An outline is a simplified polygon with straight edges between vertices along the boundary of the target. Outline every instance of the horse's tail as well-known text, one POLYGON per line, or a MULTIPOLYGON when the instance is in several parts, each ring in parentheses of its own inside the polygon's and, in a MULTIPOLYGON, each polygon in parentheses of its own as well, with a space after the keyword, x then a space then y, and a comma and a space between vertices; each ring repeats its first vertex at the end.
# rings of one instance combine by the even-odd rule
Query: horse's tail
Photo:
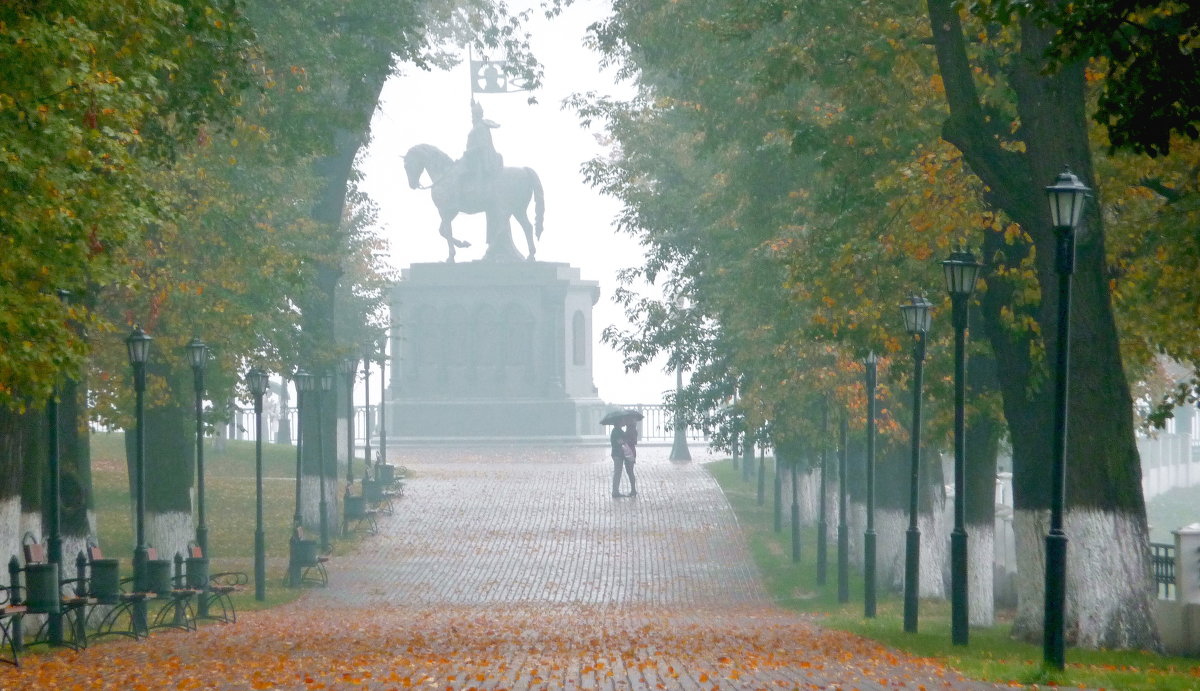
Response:
POLYGON ((544 191, 538 175, 532 168, 528 168, 532 186, 535 206, 535 235, 539 240, 543 230, 543 223, 545 206, 544 201, 544 191))

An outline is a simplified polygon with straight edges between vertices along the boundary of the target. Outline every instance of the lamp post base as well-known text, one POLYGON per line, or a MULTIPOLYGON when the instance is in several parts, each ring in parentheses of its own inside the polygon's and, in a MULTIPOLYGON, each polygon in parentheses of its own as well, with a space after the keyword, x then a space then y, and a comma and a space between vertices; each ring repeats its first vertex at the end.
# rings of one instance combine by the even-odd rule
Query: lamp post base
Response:
POLYGON ((876 532, 872 529, 864 532, 864 617, 869 618, 875 618, 876 612, 876 532))
POLYGON ((906 533, 905 585, 904 586, 904 621, 903 628, 905 632, 916 633, 918 629, 918 617, 920 558, 919 550, 920 546, 920 530, 915 528, 909 528, 906 533))
POLYGON ((1060 531, 1049 533, 1046 537, 1046 561, 1044 619, 1044 663, 1057 669, 1063 669, 1065 665, 1065 615, 1067 536, 1060 531))
POLYGON ((969 641, 968 586, 968 563, 967 534, 963 528, 955 528, 951 535, 951 601, 952 608, 951 619, 952 641, 953 645, 967 645, 969 641))

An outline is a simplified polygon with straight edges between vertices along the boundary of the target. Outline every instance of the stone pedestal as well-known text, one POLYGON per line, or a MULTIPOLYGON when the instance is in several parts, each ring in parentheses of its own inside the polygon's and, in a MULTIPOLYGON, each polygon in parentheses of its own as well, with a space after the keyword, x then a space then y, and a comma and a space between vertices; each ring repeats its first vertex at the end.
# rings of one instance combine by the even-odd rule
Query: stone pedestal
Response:
POLYGON ((579 270, 564 263, 532 262, 475 262, 467 263, 420 263, 406 269, 392 294, 393 352, 399 354, 390 376, 392 397, 387 406, 387 428, 391 436, 406 438, 576 437, 593 427, 591 419, 603 408, 592 379, 592 308, 600 296, 598 283, 581 279, 579 270))

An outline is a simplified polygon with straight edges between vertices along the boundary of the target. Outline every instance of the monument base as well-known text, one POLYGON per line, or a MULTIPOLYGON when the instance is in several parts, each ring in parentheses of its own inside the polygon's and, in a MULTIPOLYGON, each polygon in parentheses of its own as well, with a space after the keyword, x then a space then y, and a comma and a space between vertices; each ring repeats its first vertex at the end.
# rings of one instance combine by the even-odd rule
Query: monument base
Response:
POLYGON ((576 437, 595 434, 595 419, 604 408, 592 379, 592 344, 591 311, 599 296, 598 283, 581 279, 578 269, 559 262, 480 262, 460 264, 419 262, 408 267, 393 292, 393 341, 397 356, 392 372, 387 428, 394 436, 424 438, 495 438, 576 437))
POLYGON ((520 438, 543 437, 576 438, 595 433, 595 418, 603 412, 604 404, 599 400, 508 400, 449 401, 441 400, 419 401, 406 400, 396 401, 388 411, 389 417, 395 416, 395 427, 389 427, 389 432, 399 437, 454 438, 520 438))

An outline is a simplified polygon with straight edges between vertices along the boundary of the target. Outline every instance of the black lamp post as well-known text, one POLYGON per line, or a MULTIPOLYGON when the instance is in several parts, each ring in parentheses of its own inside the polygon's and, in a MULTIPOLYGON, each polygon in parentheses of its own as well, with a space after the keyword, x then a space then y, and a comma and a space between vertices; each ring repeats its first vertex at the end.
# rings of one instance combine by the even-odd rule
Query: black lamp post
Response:
POLYGON ((849 601, 849 590, 848 573, 849 569, 848 556, 849 549, 848 536, 847 503, 848 423, 844 410, 839 423, 839 455, 838 480, 839 500, 838 537, 837 541, 838 599, 839 603, 845 603, 849 601))
MULTIPOLYGON (((61 488, 59 422, 59 389, 56 385, 47 401, 46 410, 48 429, 48 468, 49 480, 47 488, 47 537, 48 562, 55 565, 61 575, 63 568, 63 542, 61 532, 61 488)), ((64 641, 62 623, 62 611, 48 615, 48 635, 51 645, 61 645, 64 641)), ((69 296, 68 291, 61 290, 57 294, 64 304, 69 296)))
POLYGON ((314 377, 301 369, 297 369, 293 376, 296 389, 297 405, 297 429, 296 462, 295 506, 294 521, 294 528, 302 525, 301 489, 302 485, 302 457, 304 429, 303 421, 306 398, 305 394, 313 389, 314 377))
POLYGON ((264 432, 263 423, 263 396, 269 386, 269 376, 264 370, 255 367, 250 369, 246 376, 247 383, 253 397, 256 422, 255 466, 256 488, 256 525, 254 538, 255 560, 255 599, 263 602, 266 597, 265 554, 265 541, 263 511, 263 487, 262 448, 264 432))
POLYGON ((381 367, 380 380, 379 423, 379 463, 387 464, 386 443, 386 416, 385 405, 387 378, 386 374, 387 350, 386 334, 385 339, 379 353, 380 356, 379 361, 381 367))
POLYGON ((827 449, 826 436, 828 424, 828 398, 822 398, 821 405, 821 426, 819 434, 820 454, 819 452, 820 476, 818 504, 817 539, 817 584, 822 585, 826 584, 827 566, 827 511, 826 507, 827 487, 827 449))
MULTIPOLYGON (((346 386, 346 406, 347 420, 346 433, 347 439, 346 443, 347 461, 346 477, 348 486, 353 486, 354 478, 352 467, 354 454, 354 418, 353 395, 355 376, 357 372, 357 359, 348 356, 341 362, 341 371, 345 378, 346 386)), ((367 460, 369 464, 369 454, 367 460)))
POLYGON ((867 504, 866 527, 864 535, 864 616, 873 619, 876 615, 876 534, 874 522, 875 482, 875 433, 876 411, 877 357, 872 350, 865 359, 866 375, 867 416, 866 423, 866 462, 867 504))
POLYGON ((925 338, 930 325, 930 304, 923 296, 912 295, 907 303, 901 305, 906 331, 914 337, 913 358, 914 362, 913 391, 913 420, 911 433, 912 445, 910 475, 909 526, 906 535, 905 581, 904 592, 904 630, 913 634, 917 631, 918 617, 920 532, 918 526, 918 509, 923 365, 926 347, 925 338))
MULTIPOLYGON (((135 435, 135 547, 133 557, 135 591, 139 593, 149 592, 146 569, 148 558, 148 550, 145 539, 145 453, 144 412, 145 370, 152 338, 143 331, 140 326, 136 326, 126 339, 128 358, 134 372, 136 430, 135 435)), ((142 607, 134 614, 144 623, 145 611, 145 602, 138 600, 142 607)))
POLYGON ((328 515, 328 504, 326 494, 326 479, 327 463, 323 443, 323 410, 328 394, 333 389, 333 376, 331 372, 326 371, 318 376, 319 389, 321 393, 317 405, 317 454, 319 473, 319 484, 320 498, 319 503, 321 542, 322 552, 329 552, 331 548, 328 515))
MULTIPOLYGON (((205 475, 203 449, 203 401, 205 393, 205 372, 209 354, 209 347, 196 336, 186 346, 187 357, 193 371, 195 415, 196 467, 198 521, 196 529, 196 542, 205 558, 209 558, 205 506, 205 475)), ((202 605, 206 599, 201 598, 202 605)))
MULTIPOLYGON (((370 442, 371 434, 370 388, 369 381, 371 358, 373 349, 369 347, 365 350, 363 360, 364 392, 364 449, 365 467, 370 468, 372 463, 370 442)), ((374 481, 380 479, 377 470, 373 477, 374 481)))
POLYGON ((955 489, 954 526, 951 536, 951 620, 952 644, 965 646, 969 641, 968 564, 967 534, 965 528, 965 434, 966 332, 968 325, 968 301, 975 288, 981 265, 970 251, 960 248, 951 253, 950 257, 942 262, 947 288, 952 300, 952 316, 955 333, 955 385, 954 404, 955 412, 954 485, 955 489))
POLYGON ((1044 617, 1044 664, 1063 670, 1065 663, 1065 646, 1064 623, 1065 615, 1067 538, 1063 528, 1066 474, 1067 428, 1071 282, 1075 256, 1075 230, 1081 217, 1086 196, 1091 190, 1066 168, 1046 190, 1057 242, 1056 264, 1059 277, 1057 315, 1057 346, 1056 359, 1050 529, 1046 537, 1046 563, 1044 617))

